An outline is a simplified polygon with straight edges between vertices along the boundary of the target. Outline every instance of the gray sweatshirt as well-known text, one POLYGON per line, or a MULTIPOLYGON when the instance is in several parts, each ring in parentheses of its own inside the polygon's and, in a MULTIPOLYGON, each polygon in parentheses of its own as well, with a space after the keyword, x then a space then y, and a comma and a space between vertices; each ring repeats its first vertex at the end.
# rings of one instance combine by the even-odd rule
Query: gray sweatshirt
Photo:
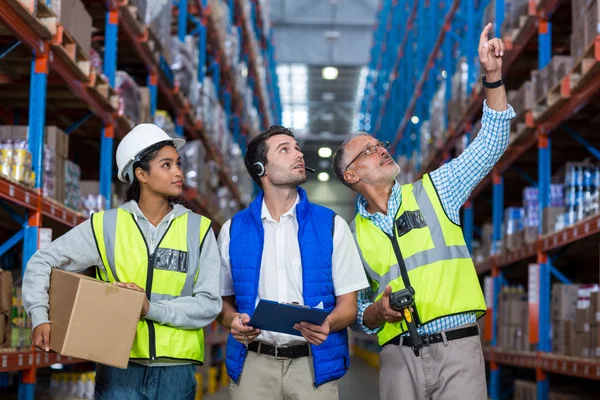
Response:
MULTIPOLYGON (((27 264, 23 282, 23 303, 32 320, 33 328, 48 321, 49 298, 48 294, 51 268, 58 268, 72 272, 80 272, 95 265, 104 271, 104 266, 99 255, 91 227, 91 220, 87 220, 54 241, 46 247, 37 251, 27 264)), ((216 319, 222 308, 222 300, 220 294, 220 257, 214 233, 211 228, 205 238, 200 257, 200 267, 197 280, 193 288, 193 297, 182 297, 171 300, 152 301, 145 318, 161 324, 184 329, 195 329, 207 326, 216 319)), ((175 205, 173 210, 165 216, 158 226, 154 227, 144 215, 135 200, 124 204, 121 208, 133 214, 152 253, 173 219, 191 211, 180 205, 175 205)), ((152 362, 152 366, 165 365, 160 363, 152 362)))

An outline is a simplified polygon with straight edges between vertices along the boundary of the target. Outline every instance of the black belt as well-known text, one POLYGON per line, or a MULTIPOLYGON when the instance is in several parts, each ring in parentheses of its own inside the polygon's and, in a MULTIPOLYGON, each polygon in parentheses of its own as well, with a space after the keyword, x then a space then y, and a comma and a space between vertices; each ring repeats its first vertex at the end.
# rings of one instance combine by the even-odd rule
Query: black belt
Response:
MULTIPOLYGON (((448 331, 445 331, 446 340, 449 341, 479 335, 479 330, 477 325, 467 327, 448 331)), ((442 333, 435 333, 433 334, 421 335, 421 337, 425 346, 431 344, 445 342, 442 333)), ((382 347, 388 345, 400 345, 401 335, 399 335, 382 345, 382 347)), ((408 347, 412 347, 412 342, 409 336, 402 336, 402 345, 408 347)))
POLYGON ((291 346, 281 347, 272 346, 267 344, 257 342, 253 342, 248 345, 248 350, 251 351, 276 357, 277 358, 284 358, 293 359, 302 357, 306 357, 310 355, 310 349, 308 344, 302 345, 291 346))

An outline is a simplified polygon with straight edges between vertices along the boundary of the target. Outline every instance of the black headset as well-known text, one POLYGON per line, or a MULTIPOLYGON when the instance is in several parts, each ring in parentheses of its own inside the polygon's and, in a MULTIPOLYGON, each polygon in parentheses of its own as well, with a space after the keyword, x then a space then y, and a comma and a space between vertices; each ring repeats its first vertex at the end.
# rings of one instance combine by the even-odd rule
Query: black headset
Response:
POLYGON ((262 161, 258 161, 253 164, 253 169, 255 174, 259 177, 261 177, 265 175, 266 173, 266 169, 264 164, 262 161))

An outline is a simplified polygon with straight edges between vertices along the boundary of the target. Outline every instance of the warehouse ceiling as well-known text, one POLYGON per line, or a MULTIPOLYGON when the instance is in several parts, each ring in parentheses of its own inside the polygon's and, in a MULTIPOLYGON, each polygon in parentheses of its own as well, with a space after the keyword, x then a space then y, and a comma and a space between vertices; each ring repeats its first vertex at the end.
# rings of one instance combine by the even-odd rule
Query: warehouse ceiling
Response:
POLYGON ((283 125, 291 128, 297 136, 304 151, 307 164, 321 171, 329 170, 330 162, 318 156, 319 147, 329 147, 335 150, 348 135, 356 130, 355 114, 364 89, 366 71, 378 4, 379 0, 305 0, 301 2, 293 0, 271 0, 269 4, 278 66, 277 70, 283 110, 283 125), (323 68, 327 67, 334 67, 337 71, 336 79, 325 79, 323 68))

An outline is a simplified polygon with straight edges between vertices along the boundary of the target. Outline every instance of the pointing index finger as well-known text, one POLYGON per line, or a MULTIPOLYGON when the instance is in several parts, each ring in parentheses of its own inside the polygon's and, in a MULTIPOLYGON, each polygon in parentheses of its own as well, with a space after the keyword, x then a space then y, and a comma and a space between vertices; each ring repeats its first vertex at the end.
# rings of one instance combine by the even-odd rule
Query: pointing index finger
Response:
POLYGON ((481 34, 480 39, 480 46, 482 46, 487 42, 489 33, 492 27, 492 23, 488 23, 484 28, 481 34))

